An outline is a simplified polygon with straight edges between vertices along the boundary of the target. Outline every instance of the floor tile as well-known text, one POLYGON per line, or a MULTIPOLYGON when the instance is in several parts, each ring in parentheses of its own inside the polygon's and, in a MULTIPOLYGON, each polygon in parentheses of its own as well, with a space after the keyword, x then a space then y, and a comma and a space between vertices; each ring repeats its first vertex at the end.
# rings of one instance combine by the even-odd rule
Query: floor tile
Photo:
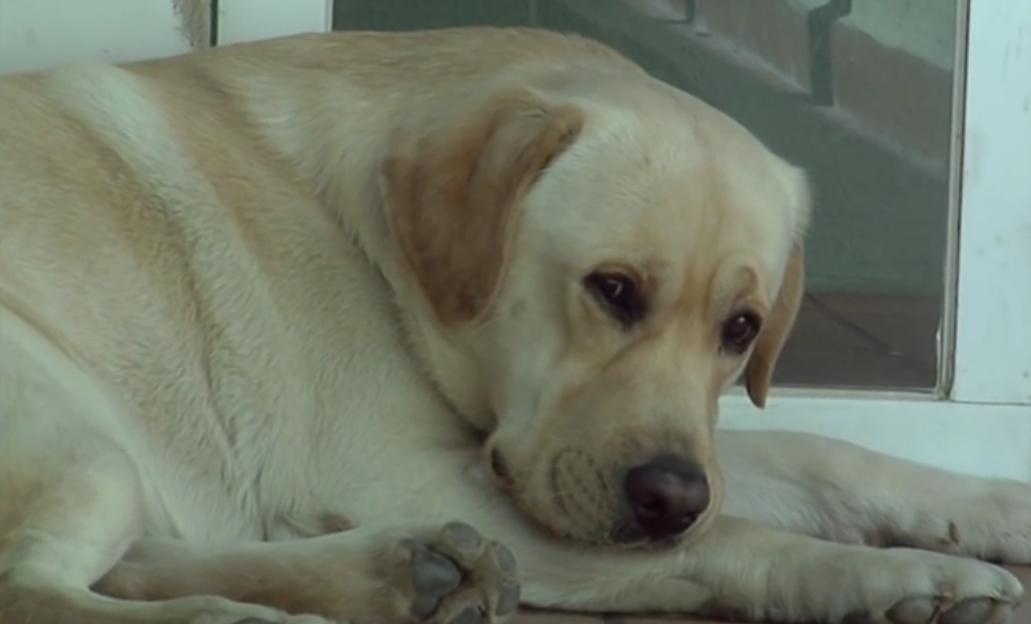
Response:
POLYGON ((933 370, 936 359, 936 334, 940 323, 941 303, 937 297, 877 295, 873 296, 830 293, 813 298, 838 320, 862 332, 882 348, 887 348, 894 354, 904 356, 933 370))
POLYGON ((775 382, 782 385, 852 388, 929 389, 934 387, 937 375, 935 337, 938 321, 938 306, 933 298, 825 293, 805 296, 794 331, 787 344, 776 371, 775 382))

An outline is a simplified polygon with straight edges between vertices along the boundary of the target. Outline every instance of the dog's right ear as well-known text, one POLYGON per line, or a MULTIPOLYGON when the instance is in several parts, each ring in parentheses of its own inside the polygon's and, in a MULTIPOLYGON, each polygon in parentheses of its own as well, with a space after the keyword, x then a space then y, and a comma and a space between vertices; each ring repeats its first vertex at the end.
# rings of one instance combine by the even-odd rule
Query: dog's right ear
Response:
POLYGON ((475 320, 482 316, 493 300, 504 275, 510 249, 517 229, 520 203, 534 180, 575 138, 583 125, 583 113, 573 106, 549 104, 527 90, 519 89, 496 94, 468 108, 451 112, 435 126, 399 146, 383 167, 384 199, 392 232, 408 265, 440 322, 446 325, 475 320))

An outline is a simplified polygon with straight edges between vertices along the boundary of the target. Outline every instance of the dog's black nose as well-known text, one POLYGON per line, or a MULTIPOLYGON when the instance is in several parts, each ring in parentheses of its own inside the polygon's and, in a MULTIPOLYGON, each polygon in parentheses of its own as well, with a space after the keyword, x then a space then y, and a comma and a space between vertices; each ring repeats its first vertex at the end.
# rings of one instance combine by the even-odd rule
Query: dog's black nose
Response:
POLYGON ((704 472, 695 464, 683 458, 672 455, 662 455, 647 463, 632 468, 626 475, 624 485, 635 523, 642 533, 653 540, 672 537, 685 532, 710 505, 710 491, 704 472))

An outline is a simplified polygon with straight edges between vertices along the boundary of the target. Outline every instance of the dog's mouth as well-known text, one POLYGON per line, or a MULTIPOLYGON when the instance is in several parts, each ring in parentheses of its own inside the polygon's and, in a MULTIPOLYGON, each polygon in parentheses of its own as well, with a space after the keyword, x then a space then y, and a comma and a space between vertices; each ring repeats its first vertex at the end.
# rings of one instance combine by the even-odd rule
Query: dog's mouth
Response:
POLYGON ((633 519, 632 514, 628 513, 613 525, 611 532, 611 543, 623 548, 632 549, 665 550, 680 546, 691 541, 700 525, 700 518, 694 521, 691 526, 682 532, 665 536, 657 536, 645 530, 633 519))
POLYGON ((611 532, 611 543, 623 549, 668 550, 681 545, 690 531, 686 533, 664 538, 654 538, 649 536, 643 531, 631 520, 622 520, 615 525, 611 532))
POLYGON ((601 470, 585 451, 568 449, 536 459, 541 462, 531 466, 515 465, 498 446, 488 444, 485 460, 494 484, 507 493, 525 518, 549 535, 578 543, 592 545, 612 545, 611 517, 615 506, 607 501, 613 494, 601 470))

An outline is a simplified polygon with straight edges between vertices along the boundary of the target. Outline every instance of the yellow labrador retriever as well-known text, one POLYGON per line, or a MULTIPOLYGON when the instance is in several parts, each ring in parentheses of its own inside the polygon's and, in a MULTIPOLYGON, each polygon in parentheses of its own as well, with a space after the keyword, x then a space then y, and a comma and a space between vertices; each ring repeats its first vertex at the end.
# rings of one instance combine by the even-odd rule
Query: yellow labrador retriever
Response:
POLYGON ((788 622, 991 624, 1003 621, 1023 594, 1018 580, 999 567, 954 555, 1031 562, 1031 486, 973 479, 896 461, 830 440, 783 433, 715 433, 718 395, 743 372, 753 402, 763 405, 775 361, 798 308, 803 279, 802 238, 808 216, 805 178, 723 114, 654 79, 609 49, 583 39, 527 30, 470 29, 401 34, 336 34, 300 36, 120 67, 87 64, 3 79, 0 94, 0 623, 11 624, 430 622, 460 624, 504 621, 520 604, 581 610, 692 612, 788 622))

